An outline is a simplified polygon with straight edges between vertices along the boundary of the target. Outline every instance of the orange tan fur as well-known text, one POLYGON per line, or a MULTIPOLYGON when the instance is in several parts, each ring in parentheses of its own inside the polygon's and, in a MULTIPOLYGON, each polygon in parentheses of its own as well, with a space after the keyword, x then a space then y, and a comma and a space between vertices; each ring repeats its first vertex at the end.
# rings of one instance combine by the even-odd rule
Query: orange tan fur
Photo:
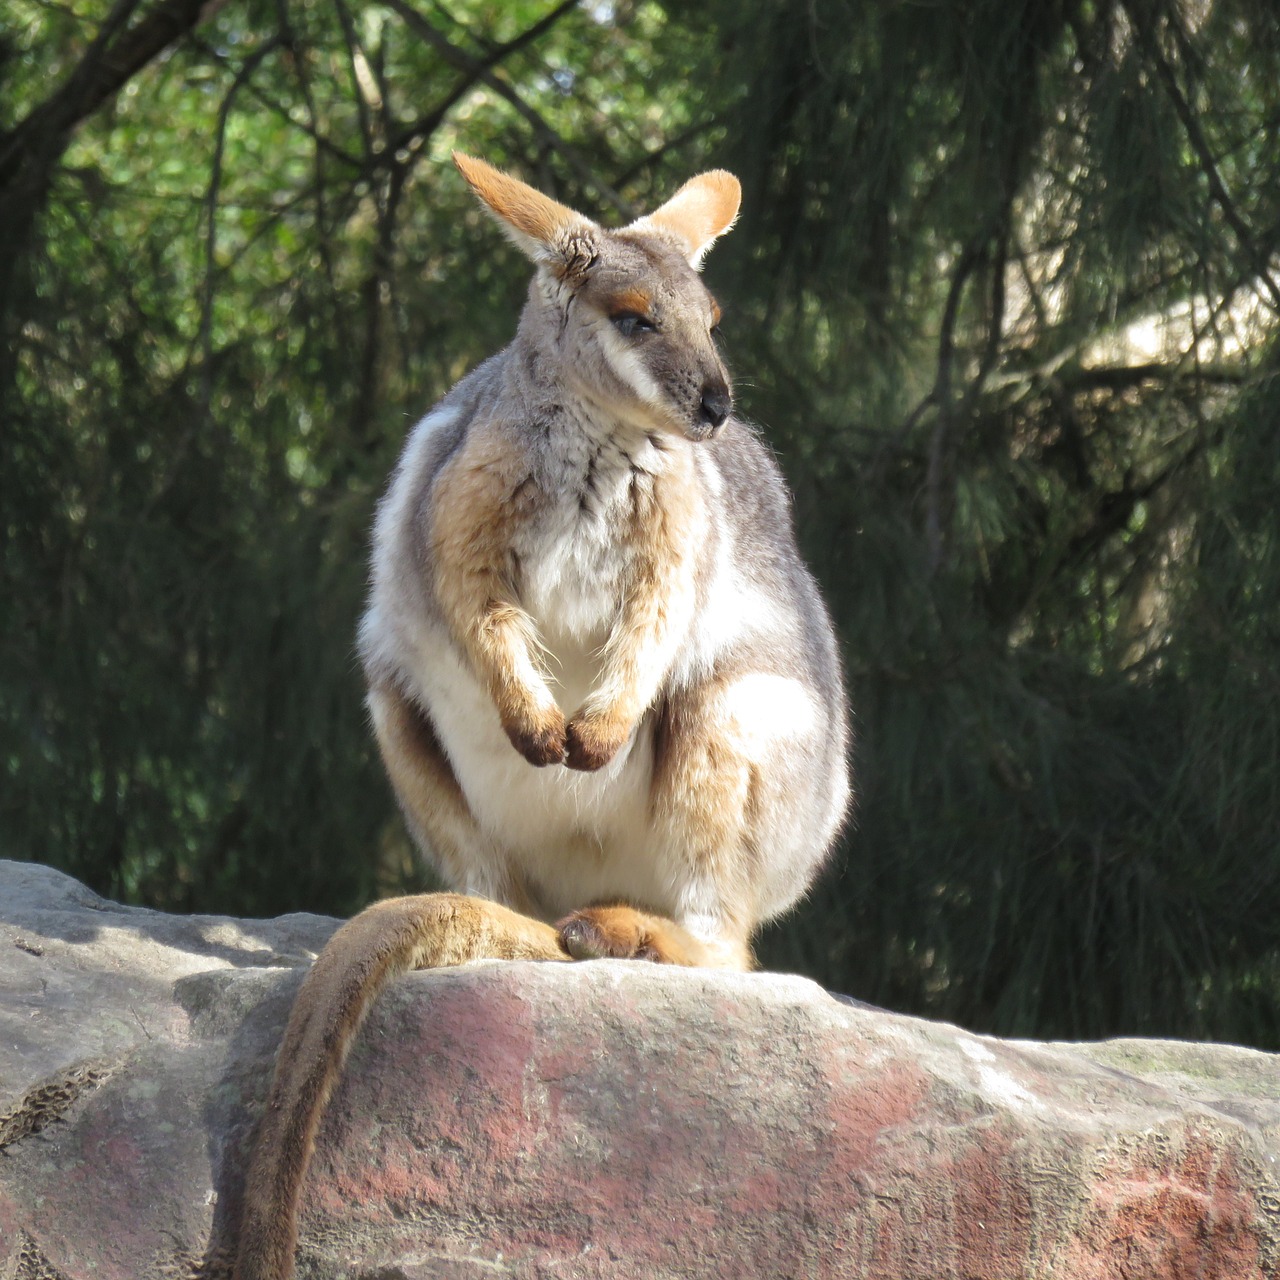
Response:
POLYGON ((555 246, 559 240, 585 221, 579 214, 483 162, 456 152, 453 159, 459 170, 508 235, 524 250, 532 246, 539 253, 542 246, 555 246))
POLYGON ((457 639, 487 686, 507 736, 532 764, 560 763, 565 757, 565 725, 539 662, 536 627, 517 602, 508 570, 508 547, 503 536, 507 522, 518 509, 519 480, 504 455, 502 438, 490 427, 482 427, 443 468, 436 482, 430 536, 437 572, 437 589, 440 605, 457 639))
POLYGON ((630 312, 643 316, 647 314, 652 304, 652 298, 648 293, 642 290, 633 288, 621 290, 612 296, 609 302, 609 311, 611 315, 630 312))
POLYGON ((367 1010, 387 983, 406 970, 490 957, 565 961, 609 957, 749 969, 753 932, 804 894, 827 855, 849 804, 847 715, 835 639, 823 603, 796 550, 786 491, 773 458, 751 429, 733 418, 730 381, 712 335, 721 310, 696 273, 704 253, 737 217, 739 184, 723 170, 697 176, 646 218, 611 232, 475 158, 454 157, 477 197, 537 268, 514 342, 461 381, 412 432, 376 517, 370 600, 359 635, 373 727, 389 777, 417 847, 453 892, 379 903, 341 928, 318 958, 294 1002, 249 1170, 235 1280, 284 1280, 292 1274, 298 1203, 323 1109, 367 1010))
MULTIPOLYGON (((605 956, 617 956, 696 967, 716 966, 717 958, 706 944, 670 920, 637 910, 625 904, 605 904, 573 913, 556 927, 562 945, 574 959, 590 959, 605 956)), ((750 968, 750 955, 743 957, 743 963, 719 967, 750 968)))
POLYGON ((671 232, 689 245, 696 266, 713 241, 732 227, 737 215, 740 197, 740 187, 736 178, 721 169, 705 173, 683 185, 664 206, 635 225, 648 229, 660 229, 671 232))

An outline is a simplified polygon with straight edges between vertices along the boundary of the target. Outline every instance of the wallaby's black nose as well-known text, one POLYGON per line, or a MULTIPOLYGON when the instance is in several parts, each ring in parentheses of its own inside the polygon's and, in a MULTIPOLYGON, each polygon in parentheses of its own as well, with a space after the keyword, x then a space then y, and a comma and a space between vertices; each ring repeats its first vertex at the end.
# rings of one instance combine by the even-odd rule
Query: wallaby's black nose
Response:
POLYGON ((718 389, 705 389, 701 398, 700 417, 713 428, 719 428, 727 418, 732 408, 732 399, 726 391, 718 389))

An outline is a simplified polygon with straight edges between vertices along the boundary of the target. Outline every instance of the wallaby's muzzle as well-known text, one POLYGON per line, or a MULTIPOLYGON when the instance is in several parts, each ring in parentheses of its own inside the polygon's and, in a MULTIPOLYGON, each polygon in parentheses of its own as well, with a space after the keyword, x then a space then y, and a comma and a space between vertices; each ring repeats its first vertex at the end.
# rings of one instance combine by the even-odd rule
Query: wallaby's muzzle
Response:
POLYGON ((686 433, 693 441, 704 441, 716 435, 731 413, 733 404, 731 391, 724 382, 708 384, 704 387, 694 420, 687 429, 686 433))
POLYGON ((700 418, 710 425, 713 430, 722 426, 732 409, 732 399, 727 389, 704 389, 700 407, 700 418))

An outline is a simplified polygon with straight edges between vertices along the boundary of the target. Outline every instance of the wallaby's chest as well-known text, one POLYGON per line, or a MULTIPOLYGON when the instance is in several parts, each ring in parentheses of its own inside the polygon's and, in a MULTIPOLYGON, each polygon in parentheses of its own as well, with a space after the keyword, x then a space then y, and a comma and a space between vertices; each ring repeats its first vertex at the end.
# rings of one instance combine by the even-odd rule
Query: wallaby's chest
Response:
POLYGON ((644 556, 655 517, 655 486, 663 455, 643 436, 639 441, 595 440, 581 432, 552 443, 538 463, 534 478, 542 498, 513 532, 514 565, 521 603, 538 624, 541 635, 549 641, 573 639, 595 647, 604 642, 616 618, 639 556, 644 556))

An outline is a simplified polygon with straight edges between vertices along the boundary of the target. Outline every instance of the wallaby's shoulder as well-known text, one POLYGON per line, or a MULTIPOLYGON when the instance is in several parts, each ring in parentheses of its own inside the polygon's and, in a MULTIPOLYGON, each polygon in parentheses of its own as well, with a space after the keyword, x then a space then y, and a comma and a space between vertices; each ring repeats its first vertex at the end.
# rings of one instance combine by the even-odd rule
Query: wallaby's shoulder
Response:
POLYGON ((722 435, 706 453, 718 476, 717 488, 740 515, 744 523, 784 521, 779 534, 790 530, 791 497, 776 456, 757 425, 733 416, 726 424, 722 435))
MULTIPOLYGON (((377 510, 373 533, 373 572, 375 601, 381 585, 401 592, 429 573, 432 559, 429 540, 437 481, 454 460, 476 452, 477 440, 493 430, 504 414, 506 368, 513 352, 509 347, 482 362, 457 382, 411 429, 377 510)), ((505 432, 500 448, 492 438, 487 449, 490 454, 509 453, 518 436, 505 432)))
POLYGON ((386 508, 397 488, 407 484, 427 484, 462 444, 473 424, 484 421, 491 415, 485 411, 498 403, 502 393, 503 373, 508 357, 507 348, 477 366, 455 384, 411 429, 391 478, 382 506, 386 508))
POLYGON ((729 549, 732 577, 767 587, 772 594, 799 602, 817 590, 798 550, 794 525, 791 495, 776 456, 755 425, 731 418, 713 445, 697 454, 700 471, 704 473, 703 493, 721 537, 729 549))

